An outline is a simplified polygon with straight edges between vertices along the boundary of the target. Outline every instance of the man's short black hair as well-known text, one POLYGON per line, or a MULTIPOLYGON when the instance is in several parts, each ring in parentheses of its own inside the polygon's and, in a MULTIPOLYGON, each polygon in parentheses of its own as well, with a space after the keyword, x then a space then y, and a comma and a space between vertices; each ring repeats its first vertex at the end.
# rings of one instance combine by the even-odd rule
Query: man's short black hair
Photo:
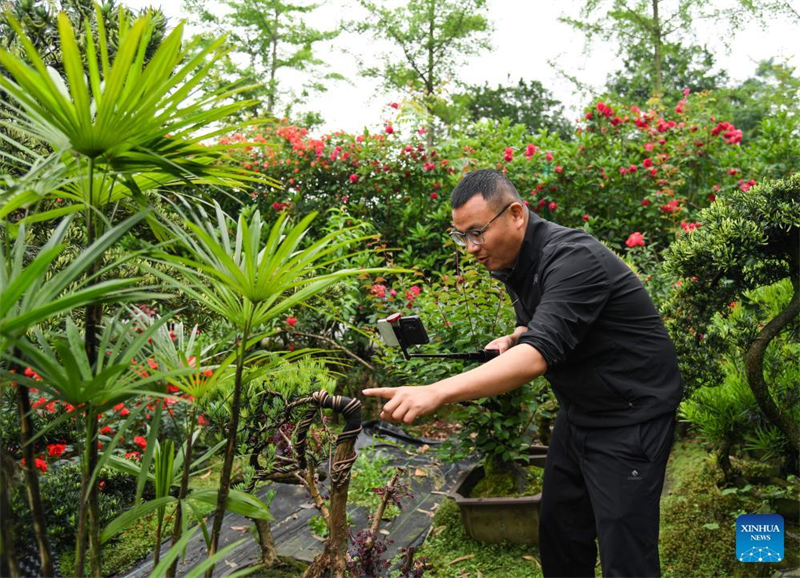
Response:
POLYGON ((500 173, 492 170, 482 169, 467 174, 458 184, 452 192, 451 197, 452 210, 459 208, 477 194, 481 194, 486 202, 492 207, 497 208, 505 202, 513 200, 523 202, 513 183, 500 173))

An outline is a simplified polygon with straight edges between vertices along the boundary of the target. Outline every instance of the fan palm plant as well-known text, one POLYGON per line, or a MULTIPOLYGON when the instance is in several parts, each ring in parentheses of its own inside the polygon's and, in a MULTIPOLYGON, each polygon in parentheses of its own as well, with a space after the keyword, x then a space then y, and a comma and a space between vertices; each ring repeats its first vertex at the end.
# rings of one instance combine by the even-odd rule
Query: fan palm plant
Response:
MULTIPOLYGON (((180 263, 183 277, 180 288, 197 302, 230 322, 239 334, 236 364, 225 452, 208 556, 216 552, 230 484, 240 416, 243 379, 249 350, 261 337, 259 330, 290 308, 298 306, 346 277, 385 270, 342 269, 333 271, 335 263, 349 256, 341 257, 342 249, 355 247, 369 237, 342 237, 338 231, 315 241, 306 241, 315 214, 310 214, 292 227, 287 216, 282 216, 269 228, 256 210, 249 217, 242 213, 235 225, 215 202, 216 219, 211 219, 201 207, 185 224, 188 232, 180 226, 171 225, 171 232, 189 256, 173 256, 171 261, 180 263), (232 239, 230 229, 236 230, 232 239)), ((171 277, 161 274, 166 281, 176 282, 171 277)), ((213 571, 213 566, 207 572, 208 577, 213 571)))
MULTIPOLYGON (((144 192, 188 185, 210 185, 220 189, 241 188, 264 177, 248 175, 234 163, 217 163, 227 154, 227 148, 202 145, 204 140, 231 129, 222 121, 229 115, 253 102, 227 102, 234 90, 222 90, 207 94, 199 88, 203 77, 224 55, 222 39, 204 48, 182 42, 183 24, 179 24, 148 59, 147 54, 156 26, 148 15, 133 21, 124 13, 120 16, 116 52, 111 48, 101 16, 96 17, 96 33, 87 33, 82 51, 67 15, 57 15, 63 75, 46 66, 45 60, 10 13, 5 17, 19 38, 25 54, 14 54, 0 49, 0 88, 8 98, 0 124, 54 152, 45 162, 45 167, 63 166, 69 177, 58 189, 9 187, 3 196, 3 220, 12 208, 27 207, 38 198, 58 195, 69 204, 58 212, 76 211, 83 213, 84 247, 89 247, 111 226, 117 207, 122 215, 150 204, 144 192), (106 208, 113 204, 116 210, 109 217, 106 208)), ((97 512, 97 486, 93 483, 87 488, 88 500, 82 500, 78 520, 75 575, 83 576, 87 536, 86 513, 88 508, 92 575, 100 575, 99 522, 93 512, 97 512)), ((99 330, 103 314, 102 305, 95 303, 85 306, 84 343, 89 367, 98 366, 99 330)), ((86 439, 88 471, 94 471, 98 458, 95 442, 97 426, 89 420, 86 439)), ((102 255, 97 255, 88 270, 86 281, 89 286, 102 282, 102 255)), ((22 221, 41 221, 41 216, 31 212, 22 221)), ((150 215, 146 216, 152 225, 158 221, 150 215)))

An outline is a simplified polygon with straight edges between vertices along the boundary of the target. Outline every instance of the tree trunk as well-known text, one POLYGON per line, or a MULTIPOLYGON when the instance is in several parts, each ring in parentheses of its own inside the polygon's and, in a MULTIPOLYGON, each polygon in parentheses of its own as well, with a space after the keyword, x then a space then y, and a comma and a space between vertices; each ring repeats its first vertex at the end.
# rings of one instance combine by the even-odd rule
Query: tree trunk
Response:
POLYGON ((426 144, 429 151, 434 147, 434 127, 433 104, 434 92, 435 88, 434 83, 434 44, 435 22, 435 2, 430 0, 428 18, 429 18, 428 41, 427 49, 428 53, 427 79, 423 79, 425 83, 427 94, 425 95, 426 109, 428 116, 428 120, 426 132, 426 144))
POLYGON ((653 18, 653 23, 652 34, 654 53, 654 64, 653 83, 654 95, 661 96, 663 92, 662 77, 662 30, 659 15, 659 2, 662 0, 651 0, 652 4, 653 18))
POLYGON ((274 107, 275 109, 277 87, 276 85, 277 57, 279 13, 277 8, 275 8, 273 18, 272 42, 271 47, 272 49, 270 61, 270 74, 268 102, 269 113, 275 117, 274 107))
POLYGON ((0 520, 4 520, 0 525, 0 575, 12 578, 20 578, 20 572, 17 559, 11 523, 12 515, 9 498, 9 492, 11 485, 13 463, 6 459, 2 444, 0 444, 0 520))
POLYGON ((258 519, 253 518, 258 534, 258 540, 261 550, 261 563, 266 569, 274 566, 278 559, 277 551, 272 533, 271 532, 270 524, 268 520, 258 519))
MULTIPOLYGON (((236 440, 239 423, 241 399, 242 379, 246 346, 250 328, 248 320, 245 325, 242 337, 236 371, 234 389, 234 394, 231 406, 231 419, 228 430, 228 437, 222 471, 220 479, 217 504, 214 515, 214 519, 208 555, 210 557, 216 553, 222 526, 227 498, 229 494, 234 459, 236 451, 236 440)), ((212 564, 206 572, 206 578, 212 578, 214 568, 212 564)))
POLYGON ((39 551, 42 577, 47 578, 53 577, 55 574, 52 556, 46 526, 46 518, 39 485, 38 475, 35 467, 33 445, 29 442, 33 436, 33 424, 31 416, 31 406, 28 388, 17 385, 18 408, 20 423, 20 438, 25 464, 23 468, 27 496, 31 513, 31 520, 39 551))
POLYGON ((800 431, 789 415, 775 402, 771 395, 763 374, 763 359, 768 345, 800 312, 800 285, 795 280, 794 287, 794 294, 788 306, 763 328, 747 350, 745 361, 745 366, 749 385, 759 406, 766 416, 787 438, 795 455, 800 454, 800 431))

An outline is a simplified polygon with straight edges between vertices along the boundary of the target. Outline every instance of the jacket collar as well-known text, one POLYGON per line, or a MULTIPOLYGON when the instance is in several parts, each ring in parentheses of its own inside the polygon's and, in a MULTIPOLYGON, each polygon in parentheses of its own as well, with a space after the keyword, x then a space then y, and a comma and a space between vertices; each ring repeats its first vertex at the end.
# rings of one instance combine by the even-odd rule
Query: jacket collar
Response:
POLYGON ((519 283, 529 271, 533 270, 540 251, 544 243, 548 222, 528 209, 528 221, 525 236, 513 267, 490 272, 491 276, 512 287, 519 283))

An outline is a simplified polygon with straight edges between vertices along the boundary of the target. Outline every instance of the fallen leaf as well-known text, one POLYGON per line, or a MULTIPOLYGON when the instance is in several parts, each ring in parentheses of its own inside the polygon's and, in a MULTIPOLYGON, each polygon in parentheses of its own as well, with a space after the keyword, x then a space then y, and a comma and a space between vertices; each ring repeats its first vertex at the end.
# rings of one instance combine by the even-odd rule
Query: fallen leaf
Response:
POLYGON ((434 512, 429 511, 421 509, 418 508, 417 511, 432 517, 435 515, 434 512))
POLYGON ((379 532, 384 535, 388 535, 391 533, 388 530, 384 529, 380 529, 379 532))
POLYGON ((225 561, 226 565, 227 565, 232 568, 234 568, 238 567, 238 564, 234 562, 226 560, 225 561))
POLYGON ((427 472, 420 468, 416 468, 414 474, 415 476, 420 477, 427 477, 427 472))
POLYGON ((541 568, 541 565, 537 558, 533 556, 527 555, 523 555, 522 558, 526 560, 534 562, 537 566, 541 568))
POLYGON ((477 578, 483 578, 483 576, 480 570, 478 568, 477 573, 477 578))
POLYGON ((246 526, 231 526, 230 529, 233 530, 244 531, 248 530, 248 527, 246 526))
POLYGON ((430 448, 431 447, 427 444, 423 444, 419 449, 419 453, 426 453, 430 448))
POLYGON ((200 479, 207 479, 211 474, 211 469, 204 474, 200 476, 200 479))
POLYGON ((437 536, 443 532, 446 528, 446 527, 447 526, 443 525, 433 529, 430 534, 434 537, 437 536))
POLYGON ((473 554, 469 554, 471 555, 467 555, 459 557, 448 562, 448 565, 452 565, 456 563, 472 559, 475 555, 473 554))

